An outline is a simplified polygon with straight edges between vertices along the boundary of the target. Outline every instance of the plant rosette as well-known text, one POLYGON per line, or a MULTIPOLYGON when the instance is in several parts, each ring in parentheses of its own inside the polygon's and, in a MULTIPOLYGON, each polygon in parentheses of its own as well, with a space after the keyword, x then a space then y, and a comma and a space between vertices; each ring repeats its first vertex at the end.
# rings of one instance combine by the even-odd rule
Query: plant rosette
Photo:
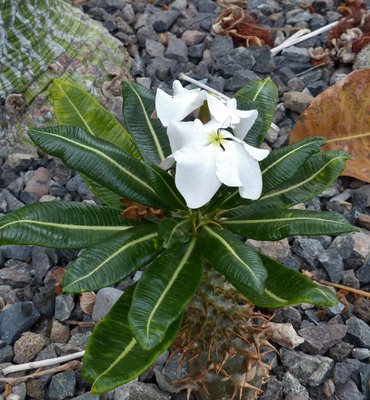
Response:
POLYGON ((125 279, 139 269, 144 271, 141 279, 124 293, 109 312, 97 325, 87 346, 84 362, 84 376, 92 385, 92 392, 101 393, 132 380, 149 367, 155 360, 175 340, 185 307, 197 292, 205 271, 210 265, 251 302, 261 307, 281 307, 305 302, 321 306, 330 306, 336 303, 335 294, 328 288, 321 286, 270 258, 258 253, 244 242, 246 238, 275 241, 294 235, 333 235, 356 230, 343 217, 335 213, 299 210, 290 208, 314 197, 330 185, 340 174, 348 157, 345 153, 337 151, 319 152, 325 141, 317 136, 271 152, 259 148, 272 122, 278 91, 270 79, 248 82, 231 100, 211 90, 187 89, 175 80, 173 96, 158 90, 155 97, 148 89, 132 82, 125 82, 123 89, 123 106, 124 128, 90 95, 82 89, 66 81, 55 80, 51 89, 54 112, 60 125, 30 128, 29 135, 35 145, 54 157, 59 157, 67 167, 78 172, 103 205, 61 201, 28 205, 7 215, 0 220, 0 244, 25 244, 64 249, 83 249, 77 259, 68 265, 62 287, 67 294, 94 291, 125 279))

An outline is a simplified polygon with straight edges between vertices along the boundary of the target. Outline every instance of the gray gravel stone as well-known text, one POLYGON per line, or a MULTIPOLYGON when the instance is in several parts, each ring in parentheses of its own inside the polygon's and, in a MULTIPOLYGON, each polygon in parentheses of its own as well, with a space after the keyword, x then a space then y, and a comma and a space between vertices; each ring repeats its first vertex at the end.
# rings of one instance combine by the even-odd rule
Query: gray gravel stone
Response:
POLYGON ((111 308, 123 293, 122 291, 114 288, 107 287, 99 290, 96 297, 92 315, 92 320, 97 321, 101 319, 108 313, 111 308))
POLYGON ((243 87, 245 84, 252 80, 259 80, 260 78, 253 72, 254 71, 241 69, 241 70, 236 71, 233 76, 226 81, 225 85, 225 89, 229 91, 236 91, 243 87))
POLYGON ((340 362, 336 363, 334 367, 332 372, 333 380, 335 384, 342 384, 346 382, 348 380, 352 373, 354 369, 355 368, 353 364, 348 363, 344 361, 345 362, 340 362))
POLYGON ((340 342, 329 350, 329 356, 336 361, 341 361, 350 356, 351 352, 354 347, 354 346, 349 343, 345 342, 340 342))
POLYGON ((34 271, 35 278, 36 282, 40 284, 43 280, 46 275, 46 274, 51 267, 52 265, 51 261, 47 254, 45 249, 40 247, 33 247, 32 250, 32 264, 34 271))
POLYGON ((309 328, 305 328, 298 331, 298 334, 303 337, 306 341, 302 344, 302 348, 306 349, 312 354, 325 354, 331 347, 340 342, 345 336, 348 328, 344 325, 321 325, 315 327, 309 328))
POLYGON ((21 364, 31 361, 46 345, 46 339, 43 335, 30 332, 26 332, 14 343, 14 362, 21 364))
POLYGON ((308 52, 308 49, 300 47, 292 46, 283 50, 281 54, 289 60, 291 60, 304 63, 309 62, 311 58, 308 52))
POLYGON ((356 400, 364 400, 367 398, 358 390, 357 386, 353 380, 349 379, 348 381, 342 384, 340 384, 336 385, 335 390, 335 394, 338 400, 349 400, 347 399, 356 400))
POLYGON ((10 259, 5 264, 5 268, 0 269, 0 285, 8 285, 17 288, 24 287, 32 283, 33 279, 33 272, 29 265, 25 263, 16 260, 10 259))
POLYGON ((351 270, 346 270, 343 272, 342 279, 342 284, 346 286, 349 286, 353 288, 358 289, 360 288, 360 284, 352 268, 351 270))
POLYGON ((356 269, 355 274, 359 281, 362 285, 365 285, 370 283, 370 263, 368 263, 356 269))
POLYGON ((268 381, 263 389, 263 392, 261 396, 260 395, 260 400, 283 400, 283 397, 282 382, 277 379, 273 376, 268 380, 268 381))
POLYGON ((48 393, 50 400, 62 400, 73 396, 75 391, 76 383, 76 376, 75 371, 66 371, 53 376, 50 385, 48 393))
POLYGON ((370 350, 366 348, 354 348, 351 353, 352 357, 361 361, 370 358, 370 350))
MULTIPOLYGON (((92 394, 91 392, 87 392, 85 393, 80 395, 76 397, 74 397, 70 400, 99 400, 100 396, 96 394, 92 394)), ((122 399, 121 399, 119 400, 124 400, 122 399)))
POLYGON ((32 247, 30 246, 18 245, 2 245, 1 248, 2 255, 6 258, 11 259, 24 261, 28 261, 31 260, 32 256, 32 247))
POLYGON ((179 11, 175 10, 171 9, 173 10, 161 11, 155 12, 150 18, 150 22, 151 22, 154 30, 158 33, 165 32, 169 30, 179 16, 180 15, 179 11))
POLYGON ((263 46, 261 47, 250 47, 249 49, 251 52, 255 60, 255 64, 253 68, 254 72, 259 73, 269 73, 275 70, 276 67, 275 62, 270 50, 269 46, 263 46))
POLYGON ((0 340, 0 364, 2 363, 6 363, 11 361, 14 355, 13 349, 12 346, 11 346, 4 341, 0 340))
POLYGON ((304 385, 315 386, 321 385, 329 374, 333 366, 334 362, 332 359, 320 355, 312 356, 299 351, 293 351, 283 348, 280 351, 281 360, 284 367, 304 385))
POLYGON ((348 327, 347 334, 355 344, 360 347, 364 347, 370 349, 370 327, 365 322, 354 316, 352 316, 346 321, 347 329, 348 327))
POLYGON ((302 397, 302 399, 310 400, 309 399, 309 395, 306 388, 302 385, 300 383, 298 379, 294 377, 291 373, 287 372, 286 372, 282 380, 283 389, 283 393, 286 395, 298 395, 302 397))
POLYGON ((340 282, 344 269, 343 260, 339 253, 337 249, 333 248, 326 250, 319 255, 317 259, 320 265, 324 268, 327 273, 329 277, 331 282, 338 283, 340 282))
POLYGON ((293 243, 292 250, 295 254, 304 259, 309 265, 313 266, 317 266, 318 262, 317 260, 320 255, 325 251, 322 245, 319 240, 311 238, 296 238, 293 243))
POLYGON ((213 60, 216 61, 223 57, 227 55, 232 51, 234 47, 232 39, 230 36, 216 36, 212 42, 210 49, 213 60))
POLYGON ((293 24, 310 21, 312 18, 312 14, 302 9, 293 9, 295 10, 288 11, 286 14, 286 22, 289 24, 293 24))
POLYGON ((20 302, 13 304, 0 313, 0 339, 4 341, 9 344, 13 344, 21 335, 24 332, 29 330, 33 325, 40 318, 40 314, 32 303, 33 302, 20 302))
POLYGON ((55 318, 60 321, 64 321, 68 319, 70 316, 74 307, 74 300, 73 295, 67 294, 64 294, 57 296, 55 300, 55 318))
POLYGON ((289 109, 298 113, 302 113, 309 105, 313 99, 313 97, 301 92, 297 91, 292 91, 284 93, 283 98, 284 105, 289 109))
POLYGON ((173 36, 170 36, 168 41, 168 45, 165 54, 167 58, 180 62, 187 62, 188 60, 188 51, 187 47, 183 41, 173 36))

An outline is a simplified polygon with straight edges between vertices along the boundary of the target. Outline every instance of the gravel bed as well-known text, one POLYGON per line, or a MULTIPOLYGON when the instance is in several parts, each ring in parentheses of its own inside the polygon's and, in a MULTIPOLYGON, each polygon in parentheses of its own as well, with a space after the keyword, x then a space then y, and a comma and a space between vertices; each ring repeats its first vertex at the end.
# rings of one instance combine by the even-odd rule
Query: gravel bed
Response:
MULTIPOLYGON (((270 131, 265 145, 275 149, 287 143, 290 131, 299 115, 319 93, 351 72, 351 67, 337 62, 323 68, 312 69, 308 48, 325 46, 325 33, 272 56, 269 46, 255 47, 235 47, 230 36, 213 36, 211 32, 212 22, 217 14, 216 2, 212 0, 153 0, 88 0, 81 6, 87 14, 103 23, 107 30, 125 44, 134 60, 131 72, 136 81, 151 89, 161 88, 170 93, 173 80, 183 72, 230 96, 250 80, 271 76, 279 89, 279 102, 274 122, 280 127, 280 132, 270 131)), ((7 245, 0 248, 0 370, 8 365, 50 358, 83 350, 91 332, 91 325, 104 315, 126 287, 140 278, 140 273, 114 287, 99 290, 90 308, 76 296, 60 293, 60 278, 66 265, 76 257, 77 252, 52 250, 36 247, 7 245)), ((309 305, 282 308, 276 311, 275 322, 290 322, 305 342, 293 350, 274 343, 280 354, 272 364, 271 378, 264 387, 263 400, 303 400, 307 399, 362 400, 370 398, 370 299, 348 295, 346 303, 319 310, 309 305)), ((314 278, 370 291, 370 231, 363 226, 361 231, 336 237, 297 237, 274 242, 249 241, 251 245, 295 270, 308 271, 314 278)), ((68 169, 57 159, 42 157, 28 146, 19 144, 10 151, 3 140, 0 149, 0 216, 34 202, 66 200, 92 202, 96 201, 79 175, 68 169)), ((173 394, 167 380, 179 378, 183 372, 174 358, 166 363, 169 355, 167 350, 151 369, 133 382, 99 397, 89 393, 89 386, 77 371, 67 371, 45 376, 15 386, 10 395, 6 386, 0 383, 0 400, 49 399, 174 400, 186 399, 185 393, 173 394)), ((301 6, 302 1, 284 0, 248 0, 249 13, 266 26, 273 28, 302 28, 317 29, 340 18, 337 7, 340 2, 333 0, 303 1, 310 9, 301 6)), ((318 197, 300 206, 305 209, 337 211, 358 226, 360 213, 370 215, 370 185, 351 178, 341 178, 318 197)), ((283 30, 271 30, 275 45, 279 44, 288 36, 283 30)))

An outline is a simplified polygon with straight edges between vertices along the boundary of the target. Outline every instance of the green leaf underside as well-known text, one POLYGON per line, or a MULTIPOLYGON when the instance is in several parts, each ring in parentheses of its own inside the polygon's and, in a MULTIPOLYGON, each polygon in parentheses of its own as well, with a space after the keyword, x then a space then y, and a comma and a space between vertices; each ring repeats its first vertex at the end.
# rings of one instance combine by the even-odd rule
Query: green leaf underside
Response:
POLYGON ((79 128, 64 126, 57 126, 53 127, 34 128, 29 131, 29 135, 36 145, 49 154, 60 158, 67 167, 78 171, 91 179, 116 193, 124 198, 130 199, 139 203, 160 208, 163 204, 160 202, 153 189, 149 184, 147 176, 145 174, 142 162, 123 152, 113 145, 103 140, 94 137, 79 128))
POLYGON ((123 87, 123 112, 124 120, 129 132, 132 135, 146 161, 158 164, 168 156, 171 152, 166 130, 158 119, 151 119, 151 115, 155 109, 155 98, 152 92, 140 85, 132 82, 126 81, 123 87))
POLYGON ((134 221, 122 218, 120 210, 107 207, 75 202, 54 201, 50 202, 27 205, 7 215, 0 219, 0 244, 24 244, 66 249, 81 248, 90 246, 118 232, 126 230, 139 223, 134 221))
POLYGON ((290 269, 266 256, 260 255, 262 262, 268 273, 266 281, 265 291, 263 295, 259 294, 247 287, 233 285, 254 304, 260 307, 269 307, 276 308, 304 303, 309 303, 318 306, 332 306, 337 303, 335 293, 330 289, 313 282, 298 272, 290 269))
POLYGON ((314 137, 300 142, 293 145, 289 145, 271 152, 267 158, 261 161, 260 165, 263 179, 263 190, 262 195, 278 187, 280 184, 294 176, 294 175, 310 156, 320 151, 320 149, 325 143, 324 139, 319 137, 314 137))
POLYGON ((311 156, 293 177, 290 181, 285 183, 275 190, 260 197, 260 199, 243 207, 250 210, 256 210, 270 208, 288 208, 296 204, 302 203, 318 195, 335 181, 343 170, 348 157, 347 153, 335 151, 328 151, 311 156))
POLYGON ((127 231, 118 233, 93 247, 83 250, 78 258, 69 265, 63 279, 63 291, 72 293, 88 291, 94 291, 120 281, 147 264, 157 255, 158 247, 158 238, 157 227, 154 225, 142 226, 134 227, 127 231))
MULTIPOLYGON (((137 158, 141 157, 135 143, 131 137, 113 115, 103 108, 97 100, 85 90, 74 84, 60 79, 55 79, 50 89, 50 94, 53 101, 53 111, 59 124, 79 127, 92 135, 105 140, 115 145, 122 150, 137 158)), ((113 207, 122 208, 120 201, 120 196, 82 174, 82 178, 95 196, 107 205, 113 207)))
POLYGON ((226 228, 242 236, 257 240, 265 240, 272 241, 295 235, 332 235, 356 231, 357 229, 349 223, 345 218, 338 214, 330 212, 296 210, 278 209, 270 209, 255 211, 249 211, 243 212, 243 207, 232 210, 223 216, 227 219, 219 222, 226 228))
POLYGON ((272 81, 270 77, 263 80, 254 80, 249 82, 234 95, 239 109, 251 109, 256 108, 259 114, 257 120, 259 123, 255 123, 244 140, 249 144, 256 147, 260 145, 268 131, 273 120, 276 105, 278 97, 278 93, 276 85, 272 81), (252 101, 254 104, 254 106, 250 105, 252 101))
POLYGON ((144 273, 137 285, 134 293, 132 305, 129 314, 129 319, 131 327, 136 337, 142 346, 148 349, 155 347, 163 340, 171 324, 178 318, 186 304, 195 294, 200 284, 202 273, 202 266, 200 258, 195 250, 195 238, 191 242, 185 245, 175 245, 165 250, 149 267, 144 273))
POLYGON ((217 228, 211 228, 208 226, 203 226, 200 236, 200 243, 203 256, 208 259, 213 268, 225 276, 228 281, 236 287, 239 284, 253 289, 263 294, 266 277, 266 271, 260 259, 259 255, 248 246, 244 244, 230 232, 217 228))
POLYGON ((103 393, 116 387, 124 384, 134 379, 151 366, 159 355, 168 348, 173 341, 180 326, 181 322, 181 316, 169 327, 163 341, 153 349, 147 350, 141 347, 131 331, 128 321, 128 314, 132 299, 133 287, 130 287, 118 300, 107 315, 96 326, 90 339, 89 340, 83 362, 84 367, 83 372, 84 378, 92 384, 92 393, 103 393))
POLYGON ((82 88, 72 83, 59 79, 55 79, 50 89, 50 94, 53 100, 53 111, 59 124, 72 126, 81 128, 92 135, 114 144, 123 151, 128 153, 135 157, 141 157, 132 138, 129 134, 115 118, 112 114, 105 109, 95 98, 82 88))

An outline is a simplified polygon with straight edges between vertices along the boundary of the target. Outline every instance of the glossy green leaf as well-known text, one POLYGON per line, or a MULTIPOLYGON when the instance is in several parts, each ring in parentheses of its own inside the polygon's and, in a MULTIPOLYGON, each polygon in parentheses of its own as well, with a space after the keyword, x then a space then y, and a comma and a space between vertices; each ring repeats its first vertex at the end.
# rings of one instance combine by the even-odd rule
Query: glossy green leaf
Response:
POLYGON ((274 191, 264 194, 260 199, 245 206, 240 206, 253 210, 259 210, 269 208, 288 208, 292 206, 306 201, 318 195, 335 181, 343 170, 348 156, 345 152, 329 151, 312 155, 291 179, 278 187, 274 191))
POLYGON ((87 133, 79 128, 66 126, 55 126, 53 127, 32 128, 28 133, 34 143, 46 152, 54 156, 61 158, 65 165, 72 169, 76 170, 87 176, 94 181, 111 190, 124 198, 130 199, 142 204, 160 208, 164 205, 159 200, 154 190, 150 185, 142 162, 122 151, 115 146, 101 139, 99 139, 87 133))
POLYGON ((254 80, 249 82, 235 94, 235 99, 237 100, 238 108, 243 110, 256 109, 258 110, 258 116, 257 121, 248 133, 245 139, 246 142, 251 145, 257 147, 262 143, 274 118, 275 110, 278 98, 278 91, 276 86, 270 78, 267 78, 263 80, 254 80))
POLYGON ((181 314, 186 304, 195 294, 200 284, 202 272, 202 266, 200 258, 195 249, 195 238, 187 244, 183 245, 175 245, 165 250, 149 267, 144 273, 137 285, 134 293, 132 305, 129 314, 129 319, 132 330, 140 343, 143 347, 149 349, 158 345, 165 337, 167 331, 171 325, 181 314))
POLYGON ((253 303, 260 307, 267 307, 276 308, 305 303, 309 303, 318 306, 334 306, 337 302, 335 293, 327 287, 318 284, 312 281, 298 272, 290 269, 266 256, 260 255, 262 262, 268 273, 266 281, 265 291, 262 295, 252 291, 249 287, 240 285, 234 285, 237 289, 253 303))
MULTIPOLYGON (((49 91, 53 101, 53 111, 59 124, 79 127, 92 135, 105 140, 113 144, 122 150, 138 158, 142 158, 133 139, 111 113, 106 110, 92 95, 82 88, 70 82, 59 79, 55 79, 49 91)), ((120 200, 120 196, 83 175, 82 177, 95 196, 109 206, 121 208, 120 200)))
POLYGON ((134 379, 153 364, 158 356, 166 350, 174 340, 181 323, 181 316, 169 327, 162 342, 150 350, 142 348, 133 334, 128 323, 128 314, 131 304, 133 287, 130 287, 118 300, 107 315, 96 326, 86 348, 86 352, 83 361, 83 375, 86 380, 92 384, 92 393, 103 393, 122 385, 134 379))
POLYGON ((191 222, 187 219, 170 218, 166 218, 158 224, 158 229, 159 235, 162 241, 163 241, 162 245, 164 248, 168 248, 173 245, 182 243, 186 243, 190 241, 191 229, 191 222))
POLYGON ((135 140, 139 148, 141 153, 147 161, 157 164, 171 153, 171 151, 166 131, 159 120, 150 118, 155 110, 155 97, 151 91, 140 85, 126 80, 123 87, 123 115, 126 126, 129 132, 135 140))
POLYGON ((260 164, 263 181, 263 194, 264 194, 278 187, 280 184, 294 176, 294 175, 310 156, 319 152, 321 147, 325 144, 325 139, 318 137, 313 137, 292 145, 285 146, 279 149, 272 151, 267 158, 261 161, 260 164))
POLYGON ((246 210, 242 208, 237 208, 223 215, 224 219, 220 221, 223 226, 233 232, 252 239, 272 241, 295 235, 333 235, 355 231, 358 229, 353 226, 343 217, 339 214, 331 212, 310 211, 283 209, 270 209, 255 211, 246 210))
POLYGON ((140 154, 133 139, 111 113, 101 106, 97 99, 90 94, 84 89, 70 82, 60 79, 55 79, 50 89, 50 94, 53 101, 53 111, 59 124, 78 127, 94 136, 109 142, 113 144, 122 150, 136 157, 140 157, 140 154))
POLYGON ((0 219, 0 244, 25 244, 64 249, 71 248, 83 248, 94 244, 119 232, 126 231, 138 222, 123 218, 119 210, 85 203, 56 201, 28 205, 9 214, 0 219))
POLYGON ((244 244, 236 237, 231 233, 225 230, 217 228, 212 228, 208 226, 203 226, 200 236, 200 246, 204 257, 209 261, 213 268, 225 276, 227 280, 237 288, 239 284, 251 288, 260 293, 263 293, 266 277, 266 271, 260 259, 259 255, 248 246, 244 244))
POLYGON ((149 182, 151 186, 162 203, 172 210, 185 209, 187 210, 186 202, 178 190, 176 186, 174 178, 166 171, 152 164, 145 164, 145 171, 149 182))
POLYGON ((159 249, 157 228, 154 224, 152 225, 134 227, 124 232, 120 232, 97 244, 90 248, 83 250, 78 258, 73 262, 69 264, 63 279, 63 291, 75 293, 87 291, 94 291, 120 281, 147 264, 156 256, 159 249))

